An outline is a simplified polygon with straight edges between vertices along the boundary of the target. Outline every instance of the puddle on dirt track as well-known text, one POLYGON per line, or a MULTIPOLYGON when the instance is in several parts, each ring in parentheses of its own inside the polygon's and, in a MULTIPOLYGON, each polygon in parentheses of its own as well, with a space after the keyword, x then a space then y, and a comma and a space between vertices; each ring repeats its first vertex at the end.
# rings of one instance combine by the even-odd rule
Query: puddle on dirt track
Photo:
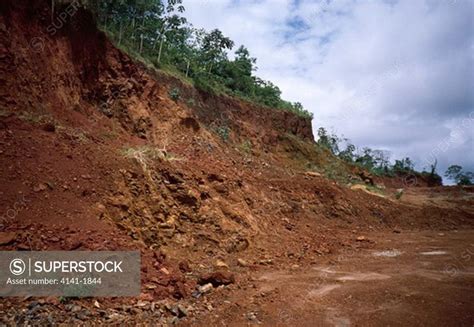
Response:
POLYGON ((441 251, 437 250, 439 251, 432 251, 422 252, 419 254, 424 255, 431 256, 440 255, 444 255, 448 253, 445 251, 441 251))
POLYGON ((337 278, 337 280, 342 281, 365 281, 382 280, 391 278, 391 276, 377 273, 370 272, 368 273, 356 273, 344 276, 337 278))
POLYGON ((397 250, 387 250, 383 251, 376 251, 372 253, 373 256, 380 257, 396 257, 401 255, 402 253, 401 251, 397 250))
POLYGON ((318 297, 323 296, 327 294, 333 290, 338 288, 342 286, 339 284, 327 284, 329 285, 324 285, 316 289, 312 290, 308 293, 308 296, 313 297, 318 297))

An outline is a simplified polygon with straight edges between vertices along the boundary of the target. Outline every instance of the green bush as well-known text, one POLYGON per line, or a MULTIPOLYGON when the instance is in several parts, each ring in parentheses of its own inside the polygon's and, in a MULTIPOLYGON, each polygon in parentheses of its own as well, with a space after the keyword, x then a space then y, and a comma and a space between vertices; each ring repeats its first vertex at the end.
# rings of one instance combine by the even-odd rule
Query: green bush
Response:
POLYGON ((169 98, 176 102, 179 100, 180 96, 180 89, 175 87, 168 92, 169 98))
POLYGON ((220 126, 215 129, 216 133, 220 136, 223 141, 226 142, 229 140, 230 136, 230 128, 227 126, 220 126))

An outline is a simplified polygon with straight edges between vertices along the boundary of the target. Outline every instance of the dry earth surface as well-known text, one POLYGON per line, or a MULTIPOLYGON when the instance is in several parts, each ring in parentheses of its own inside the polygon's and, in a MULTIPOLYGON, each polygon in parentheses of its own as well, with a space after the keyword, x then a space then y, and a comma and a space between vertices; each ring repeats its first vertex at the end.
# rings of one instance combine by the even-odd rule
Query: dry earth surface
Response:
POLYGON ((0 298, 0 323, 7 325, 161 325, 176 324, 200 326, 241 325, 291 326, 473 325, 473 289, 472 250, 474 219, 474 187, 426 187, 429 183, 421 178, 408 182, 404 176, 388 179, 376 178, 337 159, 315 144, 310 121, 288 112, 266 108, 234 98, 198 91, 187 81, 146 66, 115 47, 102 32, 98 31, 89 12, 79 9, 54 36, 46 33, 51 17, 50 0, 0 1, 0 250, 140 250, 142 290, 137 298, 0 298), (179 88, 181 97, 172 101, 169 90, 179 88), (396 196, 397 188, 404 188, 401 198, 396 196))

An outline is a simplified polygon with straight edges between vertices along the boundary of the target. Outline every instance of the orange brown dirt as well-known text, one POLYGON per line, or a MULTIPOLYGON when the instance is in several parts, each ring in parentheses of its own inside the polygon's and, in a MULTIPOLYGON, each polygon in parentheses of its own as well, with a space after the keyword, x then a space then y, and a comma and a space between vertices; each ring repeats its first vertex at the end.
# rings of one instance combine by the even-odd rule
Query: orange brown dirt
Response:
MULTIPOLYGON (((447 325, 472 324, 472 261, 467 262, 460 277, 448 280, 438 270, 449 261, 427 261, 429 268, 420 268, 408 241, 425 246, 422 235, 438 240, 437 233, 446 233, 436 246, 453 248, 451 254, 459 257, 472 239, 474 209, 473 189, 456 187, 408 187, 399 201, 394 194, 398 182, 388 183, 382 197, 347 187, 310 170, 337 160, 315 146, 310 121, 283 111, 269 109, 226 96, 203 93, 169 74, 153 71, 114 47, 103 33, 96 29, 91 14, 81 9, 53 36, 47 33, 50 17, 49 1, 2 1, 0 8, 0 174, 0 250, 105 250, 138 249, 142 255, 142 295, 138 298, 61 299, 55 298, 10 298, 0 300, 1 321, 8 325, 113 324, 254 325, 311 325, 312 320, 329 325, 368 325, 418 323, 429 325, 440 316, 447 325), (378 262, 369 252, 389 247, 409 253, 399 261, 404 268, 392 275, 393 261, 378 262), (332 276, 320 276, 320 267, 332 266, 341 253, 352 254, 332 276), (201 280, 212 281, 213 289, 207 294, 196 293, 201 280), (172 88, 180 89, 180 98, 174 102, 168 94, 172 88), (360 276, 363 281, 340 281, 339 276, 360 276), (445 306, 448 297, 460 305, 445 306), (219 134, 222 129, 229 131, 228 137, 219 134), (379 313, 387 316, 373 320, 379 313)), ((352 180, 364 184, 360 177, 347 169, 352 180)))

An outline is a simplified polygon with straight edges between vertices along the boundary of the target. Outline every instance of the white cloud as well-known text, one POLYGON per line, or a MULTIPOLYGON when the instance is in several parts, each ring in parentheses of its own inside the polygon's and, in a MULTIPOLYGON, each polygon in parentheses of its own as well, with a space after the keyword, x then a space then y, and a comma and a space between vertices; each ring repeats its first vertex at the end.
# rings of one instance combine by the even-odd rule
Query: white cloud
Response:
MULTIPOLYGON (((474 111, 473 87, 474 83, 474 0, 420 0, 380 1, 358 0, 232 0, 185 0, 186 16, 196 27, 219 28, 239 45, 244 44, 257 59, 258 76, 272 81, 282 89, 284 98, 300 102, 316 116, 312 127, 316 130, 319 126, 332 127, 361 146, 370 146, 388 149, 398 156, 409 156, 416 159, 422 169, 423 158, 433 152, 442 140, 450 137, 450 132, 474 111)), ((458 137, 457 142, 438 154, 441 170, 451 163, 458 163, 474 170, 473 133, 467 130, 462 137, 458 137)))

